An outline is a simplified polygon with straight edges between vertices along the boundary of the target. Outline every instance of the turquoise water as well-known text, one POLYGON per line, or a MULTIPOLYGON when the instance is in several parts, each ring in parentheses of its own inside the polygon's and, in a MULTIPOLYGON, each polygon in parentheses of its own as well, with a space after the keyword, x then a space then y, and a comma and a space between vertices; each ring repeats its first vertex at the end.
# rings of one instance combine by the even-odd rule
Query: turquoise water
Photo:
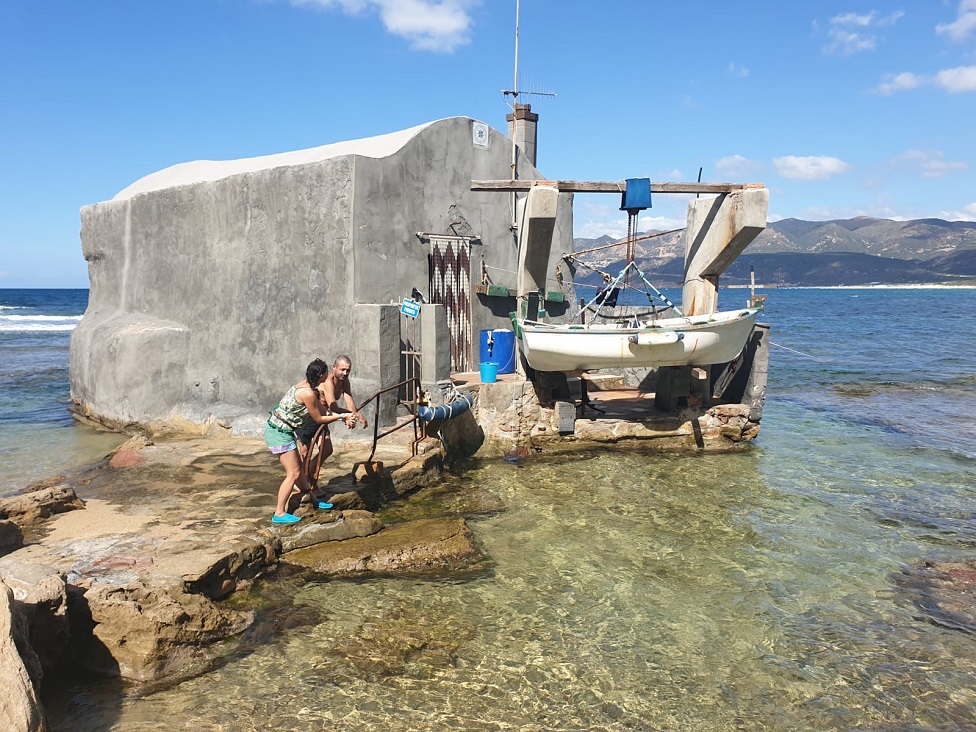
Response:
MULTIPOLYGON (((448 514, 458 506, 483 506, 465 514, 479 544, 493 561, 491 571, 466 579, 304 582, 283 576, 261 586, 275 604, 260 620, 268 642, 239 654, 210 674, 155 693, 124 697, 108 686, 79 687, 52 709, 55 730, 538 730, 967 730, 976 728, 976 637, 923 604, 904 582, 922 561, 973 559, 976 554, 976 338, 974 290, 771 290, 765 319, 772 323, 770 379, 760 438, 743 454, 681 457, 603 450, 562 455, 544 452, 516 466, 496 458, 475 459, 461 467, 429 510, 448 514)), ((738 305, 744 291, 723 291, 723 307, 738 305)))
POLYGON ((69 346, 71 333, 80 321, 87 306, 88 290, 0 289, 0 465, 0 496, 16 493, 34 481, 77 468, 98 459, 120 442, 117 436, 77 425, 67 410, 70 403, 69 382, 69 346))

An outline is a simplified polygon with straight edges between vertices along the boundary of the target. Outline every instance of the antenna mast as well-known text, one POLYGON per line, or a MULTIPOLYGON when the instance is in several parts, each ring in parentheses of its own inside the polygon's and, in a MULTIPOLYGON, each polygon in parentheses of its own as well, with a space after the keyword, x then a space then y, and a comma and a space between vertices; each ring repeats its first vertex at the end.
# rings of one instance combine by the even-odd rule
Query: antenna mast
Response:
MULTIPOLYGON (((519 110, 519 95, 556 96, 556 93, 540 92, 523 92, 519 90, 519 48, 520 0, 516 0, 515 38, 514 51, 514 74, 512 90, 503 90, 502 94, 506 97, 513 97, 510 106, 512 110, 512 125, 510 130, 512 149, 510 180, 515 181, 518 177, 517 169, 518 157, 519 124, 521 112, 530 113, 530 108, 526 104, 524 110, 519 110)), ((516 214, 516 196, 513 191, 512 202, 512 230, 515 231, 517 227, 516 214)), ((533 138, 531 158, 535 164, 535 143, 533 138)))
POLYGON ((520 0, 516 0, 516 13, 514 59, 514 71, 513 90, 510 92, 513 97, 513 107, 517 103, 518 91, 518 61, 519 39, 519 18, 520 0))

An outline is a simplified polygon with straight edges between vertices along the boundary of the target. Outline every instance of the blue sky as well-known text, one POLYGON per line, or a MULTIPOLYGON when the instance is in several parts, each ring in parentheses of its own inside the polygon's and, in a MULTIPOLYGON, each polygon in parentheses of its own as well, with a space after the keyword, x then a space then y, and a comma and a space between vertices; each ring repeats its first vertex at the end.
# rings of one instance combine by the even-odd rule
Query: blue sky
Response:
MULTIPOLYGON (((148 173, 186 161, 232 159, 295 150, 395 131, 444 117, 464 114, 505 130, 506 100, 500 92, 513 86, 515 0, 2 0, 0 15, 0 287, 86 287, 89 281, 79 242, 80 207, 105 200, 148 173)), ((539 168, 548 178, 588 180, 695 180, 700 166, 705 181, 762 181, 771 189, 770 218, 830 219, 857 216, 976 220, 976 0, 774 2, 770 0, 684 3, 643 0, 521 0, 519 64, 521 90, 553 92, 556 97, 524 97, 540 115, 539 168)), ((625 233, 626 221, 612 195, 577 196, 576 236, 625 233)), ((656 195, 653 209, 641 216, 641 229, 670 229, 684 224, 685 199, 656 195)))

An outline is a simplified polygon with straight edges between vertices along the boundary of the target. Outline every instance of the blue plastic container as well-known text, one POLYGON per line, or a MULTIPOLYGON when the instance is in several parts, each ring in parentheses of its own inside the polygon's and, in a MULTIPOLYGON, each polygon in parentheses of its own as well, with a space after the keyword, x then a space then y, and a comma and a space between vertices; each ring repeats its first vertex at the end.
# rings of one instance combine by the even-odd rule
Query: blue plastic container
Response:
POLYGON ((497 372, 498 366, 494 363, 489 363, 483 362, 479 364, 480 368, 480 377, 481 383, 493 383, 497 381, 497 372))
POLYGON ((507 329, 496 329, 492 330, 482 330, 480 336, 480 363, 492 363, 497 365, 497 374, 507 374, 515 372, 515 336, 514 331, 507 329))

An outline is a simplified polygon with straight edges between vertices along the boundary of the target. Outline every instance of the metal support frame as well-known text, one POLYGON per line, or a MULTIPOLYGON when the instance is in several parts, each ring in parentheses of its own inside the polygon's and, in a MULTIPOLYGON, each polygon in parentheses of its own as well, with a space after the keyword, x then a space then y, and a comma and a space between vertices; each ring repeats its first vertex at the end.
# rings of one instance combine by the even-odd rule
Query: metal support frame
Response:
MULTIPOLYGON (((352 473, 355 479, 356 469, 362 465, 371 464, 376 451, 377 443, 380 439, 408 426, 413 425, 414 436, 410 444, 412 458, 418 454, 418 444, 427 439, 426 426, 418 416, 418 408, 421 398, 421 383, 419 378, 414 377, 379 390, 361 403, 360 412, 364 411, 370 402, 374 403, 372 446, 370 453, 366 460, 357 462, 353 466, 352 473), (405 402, 412 410, 409 418, 381 431, 379 429, 379 397, 386 393, 399 390, 408 385, 413 386, 414 399, 410 402, 405 402)), ((327 432, 327 425, 320 425, 310 444, 303 461, 303 469, 313 489, 317 487, 317 482, 323 461, 322 450, 327 432)))

